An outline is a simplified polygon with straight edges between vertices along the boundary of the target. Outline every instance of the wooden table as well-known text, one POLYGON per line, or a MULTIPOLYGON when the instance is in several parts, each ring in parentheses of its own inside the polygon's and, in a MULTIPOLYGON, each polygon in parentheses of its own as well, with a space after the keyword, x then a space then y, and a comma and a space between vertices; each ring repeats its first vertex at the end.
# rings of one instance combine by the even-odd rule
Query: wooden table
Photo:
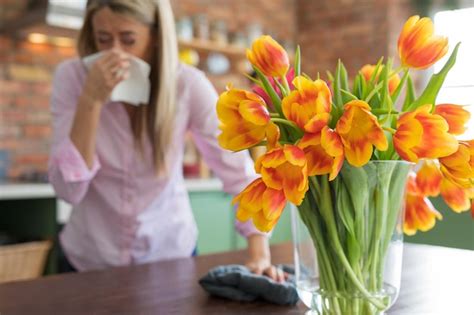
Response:
MULTIPOLYGON (((246 254, 241 251, 168 261, 138 266, 114 268, 107 270, 49 276, 38 280, 12 283, 0 285, 0 315, 26 314, 30 315, 51 314, 71 315, 76 314, 128 314, 132 315, 145 314, 194 314, 198 315, 231 314, 305 314, 306 308, 300 303, 294 307, 285 307, 266 304, 262 302, 254 303, 239 303, 209 296, 198 285, 197 280, 212 267, 220 264, 243 263, 246 254)), ((474 315, 474 270, 474 251, 419 245, 405 245, 401 293, 398 300, 388 314, 395 315, 474 315)), ((272 247, 274 263, 292 263, 292 248, 290 244, 283 244, 272 247)))

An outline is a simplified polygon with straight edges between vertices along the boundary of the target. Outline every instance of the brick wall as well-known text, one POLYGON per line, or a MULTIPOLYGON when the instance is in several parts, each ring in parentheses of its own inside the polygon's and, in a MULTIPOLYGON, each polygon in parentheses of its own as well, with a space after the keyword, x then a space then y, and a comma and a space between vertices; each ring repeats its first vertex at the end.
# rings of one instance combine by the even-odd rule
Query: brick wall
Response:
POLYGON ((262 25, 265 32, 269 33, 276 38, 284 40, 293 40, 295 35, 296 29, 295 19, 296 9, 295 4, 297 0, 273 0, 269 1, 247 0, 174 0, 172 3, 174 11, 176 17, 189 16, 205 13, 209 16, 209 20, 221 20, 225 21, 230 32, 234 32, 238 31, 245 32, 250 23, 257 22, 262 25))
POLYGON ((52 72, 58 62, 75 54, 73 48, 60 48, 55 46, 32 44, 25 41, 18 41, 2 36, 0 41, 0 149, 10 150, 11 167, 8 176, 16 177, 24 173, 35 171, 45 171, 49 149, 49 141, 51 134, 51 119, 49 109, 49 101, 52 72))
POLYGON ((297 42, 301 45, 303 68, 311 77, 315 76, 319 72, 324 77, 327 70, 333 72, 339 57, 344 62, 350 74, 354 74, 361 66, 367 63, 375 63, 379 57, 387 54, 387 36, 388 32, 387 17, 387 3, 391 0, 297 0, 297 23, 298 31, 297 42))

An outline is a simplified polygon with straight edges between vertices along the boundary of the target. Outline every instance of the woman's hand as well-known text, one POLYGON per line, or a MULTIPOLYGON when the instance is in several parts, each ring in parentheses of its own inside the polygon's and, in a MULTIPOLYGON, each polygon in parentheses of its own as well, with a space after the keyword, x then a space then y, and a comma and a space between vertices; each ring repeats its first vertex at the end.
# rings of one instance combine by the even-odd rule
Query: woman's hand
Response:
POLYGON ((83 92, 83 96, 94 102, 97 102, 103 104, 107 101, 112 91, 117 84, 128 77, 128 70, 130 65, 129 58, 125 53, 119 50, 114 49, 107 52, 94 63, 89 70, 83 92))
POLYGON ((253 234, 248 237, 248 248, 249 258, 246 264, 246 266, 249 270, 258 275, 265 275, 278 282, 283 282, 286 278, 284 273, 282 270, 271 264, 271 258, 270 251, 268 243, 268 238, 263 235, 253 234))

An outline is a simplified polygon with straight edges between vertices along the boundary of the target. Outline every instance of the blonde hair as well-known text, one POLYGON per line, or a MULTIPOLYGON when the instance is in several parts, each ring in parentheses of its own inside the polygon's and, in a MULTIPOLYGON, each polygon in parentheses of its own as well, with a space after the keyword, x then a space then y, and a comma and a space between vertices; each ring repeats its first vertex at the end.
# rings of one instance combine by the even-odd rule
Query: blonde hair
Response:
POLYGON ((97 52, 94 37, 92 21, 95 12, 104 7, 110 8, 113 12, 131 17, 151 27, 156 39, 156 45, 152 45, 154 52, 152 57, 150 79, 152 85, 149 105, 137 107, 137 112, 132 121, 132 128, 135 140, 141 149, 146 134, 152 146, 154 168, 158 174, 166 174, 168 170, 165 152, 171 143, 174 127, 176 108, 177 78, 178 53, 173 14, 169 0, 88 0, 84 23, 79 35, 77 47, 81 57, 97 52))

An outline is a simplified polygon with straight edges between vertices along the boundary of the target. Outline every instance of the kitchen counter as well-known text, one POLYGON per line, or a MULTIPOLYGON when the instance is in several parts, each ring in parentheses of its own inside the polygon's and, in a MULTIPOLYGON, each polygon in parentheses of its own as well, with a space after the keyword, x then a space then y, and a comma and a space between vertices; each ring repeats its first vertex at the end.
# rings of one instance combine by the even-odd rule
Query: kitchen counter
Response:
MULTIPOLYGON (((56 194, 51 184, 47 183, 38 183, 7 182, 3 183, 0 183, 0 200, 17 200, 40 199, 56 199, 56 194)), ((185 179, 185 185, 189 193, 190 192, 217 192, 222 191, 222 182, 218 179, 214 178, 212 179, 185 179)), ((68 221, 72 209, 71 205, 57 198, 57 222, 63 224, 68 221)))
MULTIPOLYGON (((278 306, 262 302, 242 303, 211 297, 199 286, 198 281, 211 267, 224 264, 243 263, 246 257, 244 251, 235 251, 221 254, 200 256, 193 258, 178 259, 128 267, 120 267, 104 270, 49 276, 38 280, 0 284, 0 309, 3 314, 20 315, 27 314, 197 314, 215 315, 228 314, 304 314, 307 309, 301 302, 293 307, 278 306)), ((454 314, 459 315, 472 314, 472 268, 474 255, 472 251, 422 245, 405 244, 400 297, 386 314, 391 315, 435 315, 454 314)), ((272 246, 272 258, 274 263, 292 263, 292 246, 288 243, 272 246)))
MULTIPOLYGON (((48 183, 11 183, 7 182, 5 183, 0 183, 0 200, 13 199, 25 199, 48 198, 55 198, 55 193, 53 187, 48 183)), ((210 191, 218 191, 222 190, 222 182, 218 179, 212 178, 214 179, 185 179, 185 186, 189 192, 210 191)))

